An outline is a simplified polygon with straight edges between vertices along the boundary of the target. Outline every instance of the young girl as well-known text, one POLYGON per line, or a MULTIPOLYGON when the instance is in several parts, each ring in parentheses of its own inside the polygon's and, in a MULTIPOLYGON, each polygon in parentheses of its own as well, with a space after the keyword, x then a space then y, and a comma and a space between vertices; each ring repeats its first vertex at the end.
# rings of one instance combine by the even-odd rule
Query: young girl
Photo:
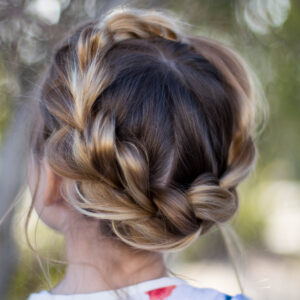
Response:
POLYGON ((251 80, 241 60, 231 49, 216 41, 203 37, 184 34, 176 27, 176 22, 162 13, 146 10, 124 9, 112 12, 100 20, 83 25, 65 41, 56 52, 42 85, 37 115, 32 137, 32 152, 29 168, 29 184, 33 199, 33 205, 42 221, 63 234, 66 242, 66 255, 69 262, 64 279, 49 292, 44 290, 30 295, 29 300, 130 299, 140 300, 185 299, 217 300, 226 299, 250 299, 241 294, 230 296, 214 289, 193 287, 184 280, 170 276, 164 262, 164 254, 184 249, 213 226, 229 220, 238 209, 237 185, 248 175, 254 165, 257 154, 253 136, 255 101, 252 94, 251 80))

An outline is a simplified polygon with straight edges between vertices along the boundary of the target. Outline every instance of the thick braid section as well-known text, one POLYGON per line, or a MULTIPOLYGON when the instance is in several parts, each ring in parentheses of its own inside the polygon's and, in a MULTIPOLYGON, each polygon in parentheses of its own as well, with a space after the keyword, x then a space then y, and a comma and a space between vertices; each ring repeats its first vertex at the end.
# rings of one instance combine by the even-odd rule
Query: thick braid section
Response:
POLYGON ((201 234, 203 234, 211 227, 216 223, 224 222, 230 219, 236 211, 238 207, 238 200, 235 191, 231 191, 224 187, 220 186, 219 179, 210 173, 206 173, 197 177, 195 181, 192 184, 187 193, 187 196, 192 206, 194 211, 197 218, 202 221, 201 228, 202 226, 201 234))
MULTIPOLYGON (((141 215, 153 214, 155 211, 155 206, 147 196, 148 190, 148 176, 149 172, 147 158, 144 150, 137 141, 119 141, 116 136, 115 131, 115 121, 112 114, 99 111, 95 119, 84 132, 82 137, 76 129, 73 133, 73 145, 72 145, 74 161, 73 167, 79 172, 86 172, 80 175, 90 179, 82 182, 82 188, 86 191, 77 197, 71 196, 72 192, 78 193, 78 189, 68 187, 68 198, 72 199, 72 204, 82 212, 82 209, 87 208, 91 210, 87 215, 103 218, 103 213, 110 211, 109 216, 104 219, 122 220, 122 214, 128 214, 129 209, 132 215, 136 215, 136 220, 141 215), (103 197, 99 200, 101 194, 109 195, 109 197, 103 197), (86 195, 86 198, 81 195, 86 195)), ((69 167, 65 166, 62 168, 65 170, 69 167)), ((57 171, 61 172, 61 168, 57 171)), ((72 181, 68 183, 72 185, 72 181)))
POLYGON ((98 26, 103 29, 105 35, 110 39, 114 41, 119 41, 130 38, 143 38, 143 39, 155 36, 159 36, 171 40, 177 40, 181 39, 179 32, 177 32, 176 27, 173 21, 169 20, 165 16, 163 17, 157 13, 142 13, 138 11, 125 12, 117 11, 108 16, 98 26))
POLYGON ((113 229, 120 239, 131 246, 149 250, 163 251, 178 250, 183 249, 191 243, 200 235, 208 231, 214 224, 224 222, 230 219, 236 211, 238 207, 238 198, 235 190, 231 191, 219 185, 219 180, 211 173, 201 175, 194 181, 189 189, 185 192, 170 187, 158 192, 156 196, 152 200, 157 206, 157 213, 148 218, 144 218, 143 223, 135 222, 131 220, 123 222, 113 221, 113 229), (144 230, 147 226, 147 231, 144 230))
POLYGON ((246 178, 253 168, 255 164, 257 156, 257 149, 253 140, 251 136, 246 137, 242 138, 238 136, 233 140, 229 152, 230 157, 229 158, 229 166, 227 170, 223 175, 220 180, 220 186, 227 188, 235 188, 242 180, 246 178))

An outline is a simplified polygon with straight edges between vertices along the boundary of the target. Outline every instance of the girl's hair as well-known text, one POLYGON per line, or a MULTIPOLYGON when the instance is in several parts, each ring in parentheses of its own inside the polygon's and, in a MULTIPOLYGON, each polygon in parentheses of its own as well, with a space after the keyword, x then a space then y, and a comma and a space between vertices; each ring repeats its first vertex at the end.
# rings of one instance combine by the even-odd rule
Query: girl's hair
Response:
POLYGON ((61 188, 62 195, 73 207, 86 216, 98 219, 104 234, 118 238, 125 243, 136 248, 154 251, 168 251, 181 249, 189 245, 200 235, 208 231, 213 225, 227 221, 234 215, 238 207, 237 185, 248 175, 254 165, 257 152, 253 137, 255 113, 255 102, 251 79, 244 63, 234 51, 219 42, 206 38, 182 33, 177 27, 177 23, 161 12, 130 9, 113 11, 102 19, 82 25, 57 49, 42 86, 36 121, 31 140, 33 152, 36 158, 45 157, 53 171, 64 179, 61 188))

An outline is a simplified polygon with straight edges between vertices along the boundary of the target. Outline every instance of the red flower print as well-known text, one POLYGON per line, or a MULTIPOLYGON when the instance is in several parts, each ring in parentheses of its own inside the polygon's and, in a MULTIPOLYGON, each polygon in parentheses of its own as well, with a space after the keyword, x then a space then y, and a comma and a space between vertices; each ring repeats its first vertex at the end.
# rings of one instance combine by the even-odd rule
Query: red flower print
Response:
POLYGON ((150 299, 148 300, 163 300, 170 296, 174 288, 176 288, 176 285, 173 285, 169 286, 155 289, 145 292, 145 293, 149 295, 150 299))

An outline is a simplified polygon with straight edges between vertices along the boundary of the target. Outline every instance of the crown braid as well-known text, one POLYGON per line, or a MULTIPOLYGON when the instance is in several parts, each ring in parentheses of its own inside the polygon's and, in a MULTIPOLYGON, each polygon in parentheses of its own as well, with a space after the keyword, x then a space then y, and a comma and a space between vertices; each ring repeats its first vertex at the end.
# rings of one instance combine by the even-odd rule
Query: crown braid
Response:
MULTIPOLYGON (((109 15, 101 22, 90 23, 80 31, 73 47, 63 47, 58 51, 55 59, 56 69, 52 74, 61 85, 57 85, 53 98, 50 94, 55 90, 46 85, 43 92, 48 98, 48 102, 42 103, 42 111, 46 116, 49 112, 57 121, 57 125, 51 134, 45 149, 49 163, 55 172, 66 178, 62 190, 65 198, 82 214, 109 222, 112 230, 122 241, 136 248, 157 251, 170 251, 184 248, 215 224, 229 220, 238 209, 237 184, 247 176, 254 164, 256 149, 250 133, 253 120, 253 102, 250 81, 243 65, 234 53, 224 46, 204 38, 187 36, 182 35, 172 21, 166 17, 156 13, 146 13, 136 10, 128 10, 109 15), (225 172, 219 172, 212 153, 212 168, 197 175, 187 187, 183 189, 159 175, 155 178, 151 177, 153 159, 145 143, 135 135, 128 131, 126 136, 121 134, 121 121, 126 117, 115 113, 113 106, 105 105, 99 100, 114 83, 117 77, 107 59, 111 49, 123 41, 134 39, 148 40, 160 38, 188 48, 184 48, 196 56, 206 68, 210 68, 217 73, 225 92, 232 96, 232 112, 235 116, 232 128, 232 139, 229 143, 225 172), (70 64, 63 61, 70 48, 74 50, 70 64), (58 104, 56 99, 58 95, 65 100, 58 104)), ((158 174, 167 170, 167 179, 173 171, 169 161, 158 169, 158 174)), ((178 67, 170 68, 180 76, 178 67)), ((207 130, 204 126, 198 134, 200 136, 207 130)), ((205 145, 211 149, 211 140, 205 145)), ((191 82, 184 83, 191 89, 191 82)), ((177 131, 183 130, 178 126, 177 131)))

